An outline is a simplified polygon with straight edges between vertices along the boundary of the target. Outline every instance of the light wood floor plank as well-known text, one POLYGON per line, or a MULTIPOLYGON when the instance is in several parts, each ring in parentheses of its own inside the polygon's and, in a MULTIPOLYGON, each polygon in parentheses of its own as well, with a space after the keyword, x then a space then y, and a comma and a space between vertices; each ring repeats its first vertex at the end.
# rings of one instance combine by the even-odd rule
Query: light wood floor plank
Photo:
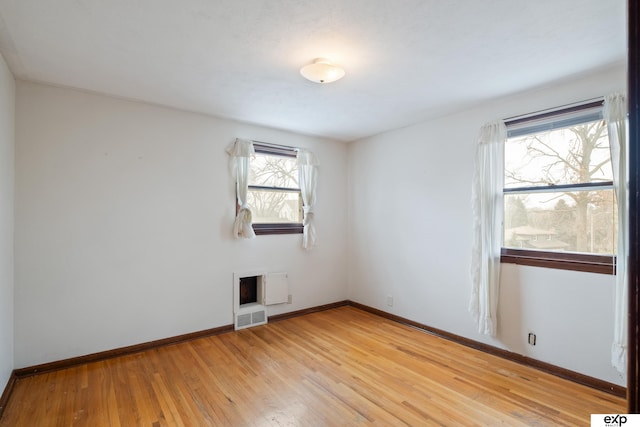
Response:
POLYGON ((0 423, 0 427, 99 426, 352 426, 358 425, 463 426, 588 426, 590 413, 620 413, 625 411, 624 400, 485 353, 450 342, 352 307, 342 307, 230 333, 205 338, 18 380, 0 423))

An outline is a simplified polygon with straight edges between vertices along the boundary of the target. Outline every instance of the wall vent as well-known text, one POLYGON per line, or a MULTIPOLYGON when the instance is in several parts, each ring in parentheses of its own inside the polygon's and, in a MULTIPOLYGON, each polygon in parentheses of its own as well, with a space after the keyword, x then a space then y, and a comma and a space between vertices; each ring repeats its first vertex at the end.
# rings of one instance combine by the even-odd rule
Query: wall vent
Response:
POLYGON ((243 328, 251 325, 252 323, 252 315, 251 313, 247 313, 245 314, 241 314, 236 316, 236 329, 241 328, 243 328))
POLYGON ((234 302, 233 306, 234 320, 234 327, 236 330, 259 325, 266 324, 268 320, 267 311, 267 305, 273 305, 287 303, 289 291, 288 277, 287 273, 276 273, 254 272, 242 274, 238 273, 234 274, 234 302))
POLYGON ((236 330, 241 329, 248 328, 252 326, 264 325, 267 321, 267 311, 262 307, 255 306, 254 311, 246 311, 249 309, 243 309, 240 313, 236 313, 235 318, 234 327, 236 330))
POLYGON ((266 323, 266 314, 265 310, 261 310, 259 311, 253 312, 251 315, 251 323, 254 324, 259 324, 266 323))
POLYGON ((234 326, 235 330, 237 330, 259 325, 266 324, 267 320, 266 311, 264 307, 256 306, 252 309, 256 311, 250 311, 250 309, 244 308, 238 313, 236 313, 235 318, 234 326))

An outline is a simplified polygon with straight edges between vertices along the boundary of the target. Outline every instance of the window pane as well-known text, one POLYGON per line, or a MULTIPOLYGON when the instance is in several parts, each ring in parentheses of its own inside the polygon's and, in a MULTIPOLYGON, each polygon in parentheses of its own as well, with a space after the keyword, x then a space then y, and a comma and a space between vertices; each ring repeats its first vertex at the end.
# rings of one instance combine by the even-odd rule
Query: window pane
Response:
POLYGON ((288 191, 266 190, 262 189, 258 190, 249 188, 248 195, 248 204, 251 210, 252 214, 253 223, 302 223, 302 206, 301 195, 299 191, 288 191))
POLYGON ((510 138, 505 145, 505 188, 511 188, 600 182, 612 180, 612 170, 610 158, 610 151, 606 125, 604 121, 599 120, 573 126, 515 138, 510 138))
POLYGON ((617 216, 615 198, 613 189, 594 191, 581 191, 562 193, 505 194, 504 199, 505 209, 503 247, 551 251, 566 251, 601 254, 615 254, 617 237, 617 216))
POLYGON ((249 176, 249 185, 288 188, 299 188, 298 181, 298 170, 296 158, 277 156, 259 153, 256 153, 254 158, 251 159, 251 168, 249 176))

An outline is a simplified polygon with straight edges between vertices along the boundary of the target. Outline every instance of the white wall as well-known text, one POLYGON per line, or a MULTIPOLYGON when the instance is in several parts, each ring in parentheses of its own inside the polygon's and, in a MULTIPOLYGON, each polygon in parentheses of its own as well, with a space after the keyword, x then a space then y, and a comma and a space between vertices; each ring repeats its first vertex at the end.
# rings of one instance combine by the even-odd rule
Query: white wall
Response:
POLYGON ((597 97, 615 91, 623 91, 625 86, 625 65, 621 64, 592 74, 580 76, 536 91, 508 97, 460 113, 421 123, 349 144, 349 293, 350 299, 418 322, 614 383, 624 384, 624 380, 609 365, 613 325, 613 276, 503 265, 498 337, 494 340, 478 334, 467 310, 470 286, 469 271, 471 244, 470 190, 472 177, 474 145, 479 128, 487 122, 597 97), (536 332, 538 341, 534 348, 525 344, 528 331, 536 332), (394 298, 393 308, 386 305, 387 294, 394 298))
POLYGON ((260 271, 288 271, 294 304, 270 307, 269 315, 330 303, 346 299, 346 183, 347 149, 344 144, 125 100, 32 83, 18 82, 16 110, 16 217, 15 366, 22 367, 182 334, 233 323, 232 301, 233 272, 260 271), (301 249, 301 235, 259 236, 251 241, 236 241, 230 236, 235 212, 235 185, 228 172, 227 146, 237 137, 308 148, 316 153, 320 162, 317 210, 318 247, 311 251, 301 249))
POLYGON ((0 54, 0 394, 2 393, 14 367, 14 253, 13 245, 14 207, 14 124, 15 102, 15 84, 14 79, 2 56, 0 54))

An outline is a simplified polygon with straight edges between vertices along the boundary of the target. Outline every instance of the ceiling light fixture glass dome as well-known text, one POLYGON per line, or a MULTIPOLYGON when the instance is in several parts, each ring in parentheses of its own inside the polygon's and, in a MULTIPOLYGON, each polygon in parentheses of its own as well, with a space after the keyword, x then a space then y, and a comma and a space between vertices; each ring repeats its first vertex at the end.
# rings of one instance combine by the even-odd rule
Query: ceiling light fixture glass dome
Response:
POLYGON ((303 67, 300 70, 301 75, 310 81, 321 84, 334 82, 344 77, 345 71, 341 67, 334 65, 328 60, 324 58, 317 58, 314 62, 303 67))

